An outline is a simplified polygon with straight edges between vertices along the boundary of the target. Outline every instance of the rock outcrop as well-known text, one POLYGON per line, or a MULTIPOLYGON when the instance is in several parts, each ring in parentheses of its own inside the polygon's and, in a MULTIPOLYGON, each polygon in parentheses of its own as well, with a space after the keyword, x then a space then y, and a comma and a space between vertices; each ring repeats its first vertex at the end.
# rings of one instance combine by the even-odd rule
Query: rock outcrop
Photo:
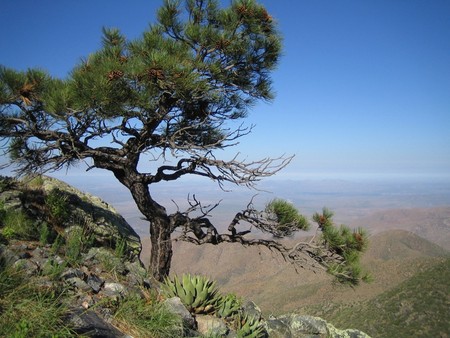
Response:
POLYGON ((3 210, 14 210, 18 212, 25 212, 36 222, 35 227, 40 227, 40 223, 49 222, 48 207, 47 197, 56 192, 65 205, 60 207, 65 209, 65 217, 58 222, 60 232, 64 231, 67 235, 72 231, 81 229, 89 232, 95 246, 101 247, 106 246, 115 248, 121 245, 132 260, 137 260, 142 248, 139 236, 120 214, 111 206, 99 198, 88 193, 82 192, 60 180, 45 176, 39 176, 34 178, 26 179, 21 182, 8 178, 3 178, 0 187, 0 201, 3 205, 3 210))

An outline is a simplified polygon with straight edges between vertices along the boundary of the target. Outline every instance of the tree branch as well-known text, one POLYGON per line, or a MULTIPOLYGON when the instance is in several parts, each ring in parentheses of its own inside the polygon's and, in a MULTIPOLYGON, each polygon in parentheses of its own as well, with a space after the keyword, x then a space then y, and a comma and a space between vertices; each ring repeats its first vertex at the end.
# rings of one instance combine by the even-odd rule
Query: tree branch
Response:
POLYGON ((342 266, 347 263, 345 257, 338 253, 327 245, 323 239, 314 237, 309 241, 300 241, 291 246, 285 244, 274 239, 252 238, 245 237, 251 233, 251 229, 241 231, 237 231, 236 227, 239 223, 244 222, 264 231, 277 234, 276 230, 277 226, 273 220, 264 216, 264 212, 259 212, 254 209, 252 201, 248 204, 246 209, 236 214, 230 223, 228 229, 229 233, 219 233, 217 229, 207 217, 213 209, 217 207, 220 203, 204 207, 195 197, 189 202, 190 206, 185 212, 178 212, 170 216, 172 229, 181 228, 181 235, 174 240, 189 242, 197 245, 208 244, 217 245, 221 243, 238 243, 244 246, 261 246, 266 248, 281 255, 285 261, 293 265, 295 269, 300 268, 306 268, 314 270, 320 269, 331 273, 341 280, 348 281, 356 283, 352 270, 340 269, 333 268, 336 266, 342 266), (200 211, 200 216, 194 217, 189 216, 191 213, 200 211))

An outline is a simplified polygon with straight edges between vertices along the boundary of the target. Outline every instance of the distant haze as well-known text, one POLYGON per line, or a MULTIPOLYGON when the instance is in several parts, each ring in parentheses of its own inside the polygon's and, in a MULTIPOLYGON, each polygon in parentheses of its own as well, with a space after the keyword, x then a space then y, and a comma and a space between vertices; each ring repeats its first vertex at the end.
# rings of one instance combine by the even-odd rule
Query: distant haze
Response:
MULTIPOLYGON (((226 192, 222 191, 214 182, 202 179, 186 179, 176 182, 165 182, 149 186, 154 198, 172 212, 178 208, 182 211, 187 205, 187 197, 195 195, 204 205, 221 203, 212 213, 212 222, 224 230, 235 214, 245 208, 252 199, 257 208, 262 209, 267 202, 274 198, 283 198, 289 200, 304 214, 309 216, 325 207, 335 211, 335 222, 361 226, 365 224, 357 224, 359 219, 375 212, 386 210, 409 208, 425 208, 445 206, 450 206, 450 181, 431 179, 383 179, 350 180, 328 179, 291 180, 281 179, 270 179, 262 181, 258 187, 260 191, 233 186, 226 186, 232 191, 226 192)), ((55 176, 82 190, 98 196, 115 207, 141 235, 148 235, 148 223, 140 219, 141 215, 137 209, 129 193, 121 184, 109 175, 91 175, 87 172, 84 176, 59 174, 55 176)))

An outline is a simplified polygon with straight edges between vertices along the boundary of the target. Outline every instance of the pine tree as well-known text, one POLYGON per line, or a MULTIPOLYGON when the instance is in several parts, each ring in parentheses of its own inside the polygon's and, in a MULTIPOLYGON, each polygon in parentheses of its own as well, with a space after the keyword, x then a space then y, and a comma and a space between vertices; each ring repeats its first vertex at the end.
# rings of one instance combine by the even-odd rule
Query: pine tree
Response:
MULTIPOLYGON (((21 174, 61 169, 83 161, 89 164, 89 168, 99 168, 112 172, 116 179, 128 189, 138 208, 150 225, 151 251, 150 273, 160 281, 169 273, 172 254, 172 235, 176 228, 183 230, 180 238, 197 244, 229 242, 239 242, 245 245, 263 245, 276 250, 295 263, 293 252, 278 242, 246 238, 247 231, 238 232, 235 227, 240 222, 246 222, 275 235, 286 235, 304 227, 291 228, 285 218, 281 228, 272 212, 258 212, 250 205, 232 220, 227 234, 220 234, 206 216, 215 206, 205 206, 193 198, 188 209, 171 214, 153 196, 152 184, 176 180, 188 174, 210 178, 222 186, 227 182, 252 187, 261 179, 275 174, 290 162, 291 157, 269 158, 251 162, 240 160, 237 156, 231 160, 219 160, 214 151, 235 145, 238 139, 250 133, 252 128, 241 126, 233 129, 231 122, 245 118, 249 109, 258 101, 272 100, 271 73, 278 64, 281 51, 281 38, 274 21, 265 8, 253 0, 236 0, 227 8, 220 8, 217 0, 187 0, 184 5, 178 1, 166 0, 158 11, 157 20, 137 39, 129 41, 118 29, 104 28, 101 48, 77 64, 66 79, 53 78, 43 70, 31 69, 22 72, 4 67, 0 67, 0 137, 6 140, 1 146, 21 174), (148 171, 141 171, 143 157, 153 165, 148 171)), ((319 254, 299 246, 296 251, 323 265, 326 260, 319 254)), ((343 257, 334 244, 325 249, 343 257)))

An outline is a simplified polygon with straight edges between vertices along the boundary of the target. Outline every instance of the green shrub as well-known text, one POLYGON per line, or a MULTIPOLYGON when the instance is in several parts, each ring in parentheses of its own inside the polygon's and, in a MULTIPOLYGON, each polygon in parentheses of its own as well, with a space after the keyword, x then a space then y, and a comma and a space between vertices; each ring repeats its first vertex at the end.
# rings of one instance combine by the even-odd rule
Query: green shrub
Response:
POLYGON ((67 265, 65 262, 60 264, 53 259, 48 259, 42 268, 42 275, 47 276, 52 280, 57 281, 61 275, 64 271, 67 265))
POLYGON ((181 280, 176 276, 174 276, 173 281, 166 277, 163 287, 163 290, 166 296, 171 297, 179 297, 182 303, 187 307, 190 312, 197 313, 208 313, 213 312, 218 301, 218 289, 215 281, 210 281, 207 277, 201 276, 192 276, 189 274, 183 274, 181 280))
POLYGON ((153 337, 157 338, 174 337, 183 337, 183 327, 181 317, 171 312, 162 304, 157 301, 155 296, 147 294, 147 298, 128 297, 119 302, 114 313, 113 324, 120 329, 136 338, 143 337, 153 337))
POLYGON ((121 259, 122 258, 117 257, 113 252, 107 251, 105 248, 105 251, 100 251, 96 254, 96 258, 97 258, 102 268, 106 271, 110 273, 115 273, 119 270, 123 268, 123 263, 121 259))
POLYGON ((93 244, 94 239, 93 235, 89 232, 87 228, 81 228, 77 227, 71 231, 68 235, 66 239, 65 248, 65 254, 66 258, 70 264, 75 265, 80 264, 81 254, 87 251, 93 244))
POLYGON ((32 280, 25 278, 23 274, 6 263, 4 259, 0 257, 0 337, 72 337, 76 335, 68 328, 64 324, 63 320, 67 313, 67 303, 62 300, 67 296, 57 290, 50 290, 44 291, 35 286, 32 280))
POLYGON ((116 241, 114 251, 117 258, 124 258, 126 254, 127 250, 127 242, 125 238, 121 237, 120 239, 116 241))
POLYGON ((4 200, 0 201, 0 227, 3 223, 3 222, 6 212, 5 206, 5 202, 3 201, 4 200))
POLYGON ((236 319, 236 332, 238 338, 261 338, 267 336, 263 325, 259 319, 243 314, 239 314, 236 319))
POLYGON ((216 308, 216 314, 218 317, 225 318, 229 318, 237 314, 241 309, 242 302, 241 301, 235 294, 226 294, 228 295, 223 295, 219 297, 216 308))
POLYGON ((43 222, 40 227, 39 230, 39 240, 42 245, 48 244, 50 241, 50 236, 51 236, 49 228, 47 223, 45 222, 43 222))
POLYGON ((5 211, 1 220, 3 226, 0 232, 6 239, 35 240, 39 238, 39 232, 37 228, 33 222, 23 211, 9 210, 5 211))
POLYGON ((38 189, 42 188, 44 184, 44 178, 41 176, 43 175, 36 175, 32 177, 31 176, 28 182, 28 186, 31 188, 38 189))
POLYGON ((59 234, 58 234, 52 244, 51 249, 51 253, 54 254, 58 253, 63 246, 65 242, 64 237, 63 237, 59 234))
POLYGON ((6 191, 16 184, 17 182, 16 180, 10 177, 0 175, 0 192, 6 191))
POLYGON ((67 219, 69 215, 69 211, 68 196, 62 192, 57 188, 53 188, 47 195, 45 198, 45 204, 48 210, 51 220, 58 223, 63 222, 67 219))

